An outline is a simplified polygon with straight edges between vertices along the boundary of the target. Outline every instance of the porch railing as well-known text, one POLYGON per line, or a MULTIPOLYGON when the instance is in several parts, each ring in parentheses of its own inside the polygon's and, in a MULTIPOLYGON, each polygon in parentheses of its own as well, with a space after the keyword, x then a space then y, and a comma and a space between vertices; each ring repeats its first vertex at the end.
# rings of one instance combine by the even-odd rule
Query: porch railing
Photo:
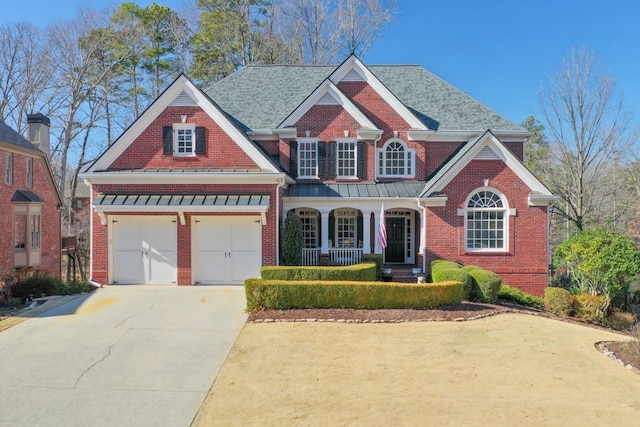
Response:
POLYGON ((330 248, 329 250, 330 262, 341 265, 351 265, 356 264, 361 262, 363 254, 363 248, 330 248))
POLYGON ((302 266, 317 266, 319 263, 320 252, 320 248, 304 248, 302 251, 302 266))

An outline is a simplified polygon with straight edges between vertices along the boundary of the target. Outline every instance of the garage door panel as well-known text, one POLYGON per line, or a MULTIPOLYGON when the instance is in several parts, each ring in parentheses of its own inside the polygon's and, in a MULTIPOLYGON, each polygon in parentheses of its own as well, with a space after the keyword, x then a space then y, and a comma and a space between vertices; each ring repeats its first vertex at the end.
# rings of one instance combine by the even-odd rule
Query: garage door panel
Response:
POLYGON ((194 268, 193 273, 195 282, 206 284, 224 283, 226 275, 225 271, 227 262, 224 251, 195 251, 193 262, 194 268))
POLYGON ((234 251, 231 256, 231 281, 235 283, 239 282, 242 283, 249 278, 260 278, 261 259, 258 251, 234 251))
POLYGON ((123 284, 139 284, 143 283, 143 264, 142 253, 139 249, 134 251, 120 250, 116 251, 114 255, 114 274, 113 281, 123 284))
POLYGON ((256 251, 260 238, 260 224, 253 221, 253 219, 244 219, 233 223, 232 225, 231 248, 232 251, 256 251))

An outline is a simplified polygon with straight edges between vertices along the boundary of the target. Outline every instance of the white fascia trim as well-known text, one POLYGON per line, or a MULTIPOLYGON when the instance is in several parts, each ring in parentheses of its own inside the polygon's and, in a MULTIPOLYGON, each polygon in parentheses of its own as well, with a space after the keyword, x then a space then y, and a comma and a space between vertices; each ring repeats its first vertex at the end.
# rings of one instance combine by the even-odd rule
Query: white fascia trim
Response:
POLYGON ((443 196, 441 197, 433 197, 422 199, 419 200, 419 205, 423 207, 445 207, 448 200, 448 196, 443 196))
POLYGON ((290 127, 296 124, 326 93, 330 93, 337 101, 341 107, 345 109, 363 128, 376 130, 377 126, 366 117, 353 103, 344 93, 342 93, 332 81, 327 79, 316 88, 280 125, 279 128, 283 128, 290 127))
POLYGON ((477 140, 471 148, 454 164, 453 164, 441 178, 423 191, 423 194, 429 194, 435 191, 442 191, 475 157, 484 147, 489 146, 500 158, 526 185, 533 192, 548 196, 552 196, 550 191, 514 156, 512 152, 508 149, 488 130, 481 138, 477 140))
POLYGON ((337 84, 354 68, 376 92, 406 121, 411 128, 419 130, 428 130, 428 128, 387 88, 354 54, 347 59, 329 76, 329 80, 337 84))
POLYGON ((182 91, 186 92, 222 129, 226 133, 231 137, 236 144, 241 147, 259 168, 275 172, 274 167, 243 133, 239 131, 215 105, 182 74, 173 84, 162 93, 144 113, 114 143, 87 171, 103 170, 108 168, 170 104, 182 91))
POLYGON ((375 129, 376 130, 368 129, 360 129, 357 131, 357 135, 358 139, 367 140, 372 140, 379 141, 381 138, 383 134, 383 130, 375 129))
POLYGON ((385 210, 392 209, 407 209, 416 210, 416 203, 418 199, 414 198, 366 197, 355 197, 351 198, 339 197, 330 198, 294 197, 283 197, 283 208, 286 211, 298 208, 309 208, 321 211, 328 212, 335 209, 346 208, 354 208, 362 211, 379 212, 381 207, 384 203, 385 210))
POLYGON ((552 204, 556 201, 560 199, 560 197, 555 195, 549 195, 529 194, 528 201, 528 206, 548 206, 552 204))
POLYGON ((295 183, 295 180, 283 173, 219 173, 215 174, 195 173, 165 173, 133 172, 129 173, 107 172, 95 172, 91 173, 84 173, 78 176, 91 184, 268 184, 275 185, 283 181, 289 184, 295 183))
POLYGON ((151 206, 119 205, 98 205, 93 207, 99 214, 106 215, 114 213, 118 214, 123 213, 175 213, 179 215, 186 213, 235 212, 265 213, 270 208, 267 206, 204 206, 200 205, 188 206, 159 206, 155 205, 151 206))
MULTIPOLYGON (((424 141, 451 142, 464 142, 472 139, 486 130, 464 131, 449 130, 445 131, 432 131, 424 135, 422 131, 410 130, 409 133, 409 139, 421 140, 420 137, 424 136, 424 141)), ((525 142, 533 133, 526 131, 500 130, 497 131, 491 130, 494 135, 499 138, 501 142, 505 143, 512 142, 525 142)))

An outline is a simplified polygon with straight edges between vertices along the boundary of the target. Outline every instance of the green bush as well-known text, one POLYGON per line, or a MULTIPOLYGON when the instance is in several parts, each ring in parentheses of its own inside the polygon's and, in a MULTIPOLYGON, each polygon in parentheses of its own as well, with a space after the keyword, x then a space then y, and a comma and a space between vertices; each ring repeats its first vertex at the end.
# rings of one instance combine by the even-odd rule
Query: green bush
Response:
POLYGON ((469 273, 459 268, 439 268, 432 271, 432 279, 434 283, 449 281, 458 281, 463 283, 463 300, 469 300, 472 294, 473 280, 469 273))
POLYGON ((468 272, 474 270, 481 270, 482 268, 478 266, 474 265, 469 265, 461 267, 461 269, 468 272))
POLYGON ((334 281, 338 280, 357 281, 376 281, 376 275, 377 265, 372 262, 368 262, 347 266, 310 266, 306 267, 300 266, 266 266, 261 268, 261 278, 267 280, 322 280, 334 281))
POLYGON ((498 299, 501 300, 511 302, 525 306, 540 309, 544 309, 544 302, 542 298, 526 293, 516 288, 506 285, 502 284, 502 285, 498 294, 498 299))
POLYGON ((552 287, 544 289, 544 310, 560 316, 570 316, 573 312, 573 304, 574 296, 567 290, 562 288, 552 287))
POLYGON ((376 262, 376 281, 383 281, 383 274, 384 262, 382 254, 363 254, 362 262, 376 262))
POLYGON ((264 309, 350 308, 355 309, 388 309, 407 308, 414 309, 434 307, 444 305, 461 303, 463 294, 463 287, 461 282, 446 282, 435 284, 417 284, 388 282, 320 281, 292 281, 253 279, 246 279, 245 288, 248 311, 254 311, 264 309))
POLYGON ((293 211, 289 211, 282 227, 281 240, 281 256, 282 264, 294 266, 302 264, 302 251, 304 247, 304 239, 301 218, 293 211))
POLYGON ((502 283, 500 276, 495 273, 488 270, 480 269, 472 269, 467 272, 473 279, 474 283, 471 296, 480 302, 493 303, 497 301, 498 294, 502 283))
POLYGON ((88 292, 91 290, 91 286, 89 285, 87 281, 73 280, 69 282, 58 281, 60 282, 57 285, 56 292, 54 292, 58 295, 70 295, 88 292))
POLYGON ((606 299, 604 296, 600 296, 588 294, 579 294, 574 297, 573 302, 573 306, 575 310, 575 316, 588 322, 604 321, 605 317, 605 311, 606 299))
POLYGON ((47 295, 52 295, 56 294, 56 290, 60 287, 62 282, 61 279, 45 274, 35 274, 16 281, 16 282, 11 285, 11 295, 15 298, 20 298, 23 303, 31 296, 38 299, 42 294, 47 295))
POLYGON ((431 269, 432 275, 433 277, 433 272, 439 270, 444 269, 459 268, 463 267, 461 265, 455 262, 446 260, 433 260, 431 263, 431 269))

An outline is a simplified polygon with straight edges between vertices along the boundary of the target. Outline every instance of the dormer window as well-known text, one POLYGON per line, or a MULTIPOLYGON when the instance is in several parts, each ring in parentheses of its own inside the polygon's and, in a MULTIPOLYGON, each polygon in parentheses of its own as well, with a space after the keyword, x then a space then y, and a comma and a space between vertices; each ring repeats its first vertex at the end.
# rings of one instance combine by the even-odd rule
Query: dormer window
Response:
POLYGON ((192 157, 198 154, 205 154, 206 150, 205 127, 197 127, 192 123, 178 123, 163 128, 163 150, 165 155, 177 157, 192 157))
POLYGON ((413 177, 415 174, 415 150, 409 149, 404 141, 394 138, 386 142, 382 148, 378 150, 378 177, 413 177))

